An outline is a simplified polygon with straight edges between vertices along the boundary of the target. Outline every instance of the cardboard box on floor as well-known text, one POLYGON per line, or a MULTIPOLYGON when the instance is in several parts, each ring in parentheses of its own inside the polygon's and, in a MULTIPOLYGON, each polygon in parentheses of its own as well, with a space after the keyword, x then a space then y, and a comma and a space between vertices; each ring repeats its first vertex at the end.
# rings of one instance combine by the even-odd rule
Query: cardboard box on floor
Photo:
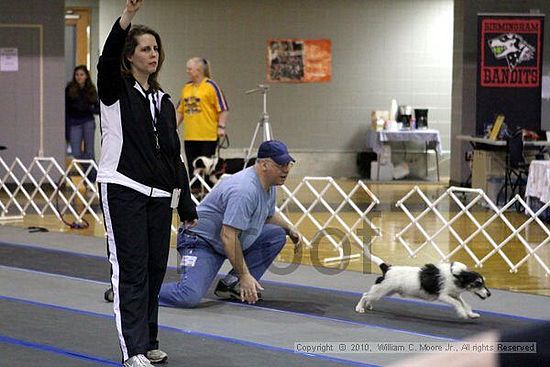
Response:
POLYGON ((506 151, 496 151, 474 150, 472 172, 472 188, 480 188, 487 194, 489 190, 489 180, 495 177, 500 178, 504 177, 506 164, 506 151))

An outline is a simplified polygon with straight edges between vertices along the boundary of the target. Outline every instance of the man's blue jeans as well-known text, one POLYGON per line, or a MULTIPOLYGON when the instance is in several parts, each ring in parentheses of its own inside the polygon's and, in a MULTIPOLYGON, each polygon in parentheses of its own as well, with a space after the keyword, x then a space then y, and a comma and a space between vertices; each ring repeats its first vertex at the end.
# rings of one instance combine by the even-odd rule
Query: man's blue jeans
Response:
MULTIPOLYGON (((201 299, 207 291, 227 257, 217 252, 205 241, 190 232, 186 232, 181 229, 178 233, 177 248, 182 260, 181 275, 179 282, 166 283, 162 286, 159 296, 159 304, 163 306, 191 308, 199 304, 201 299)), ((281 227, 267 223, 263 228, 261 234, 252 245, 244 253, 244 257, 251 274, 258 281, 285 245, 286 239, 285 231, 281 227)))

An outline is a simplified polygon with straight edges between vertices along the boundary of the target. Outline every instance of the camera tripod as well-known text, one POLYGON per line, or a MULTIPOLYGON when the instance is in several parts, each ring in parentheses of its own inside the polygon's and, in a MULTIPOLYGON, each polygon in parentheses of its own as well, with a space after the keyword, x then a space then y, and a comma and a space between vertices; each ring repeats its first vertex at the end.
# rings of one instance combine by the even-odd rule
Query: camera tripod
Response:
POLYGON ((249 161, 252 155, 252 152, 258 136, 260 129, 262 130, 262 142, 272 140, 273 136, 270 123, 269 122, 269 116, 267 112, 267 93, 269 89, 269 85, 259 84, 257 88, 246 91, 245 94, 251 94, 257 92, 261 92, 263 96, 263 111, 259 120, 256 126, 249 148, 248 148, 243 168, 246 168, 249 161))

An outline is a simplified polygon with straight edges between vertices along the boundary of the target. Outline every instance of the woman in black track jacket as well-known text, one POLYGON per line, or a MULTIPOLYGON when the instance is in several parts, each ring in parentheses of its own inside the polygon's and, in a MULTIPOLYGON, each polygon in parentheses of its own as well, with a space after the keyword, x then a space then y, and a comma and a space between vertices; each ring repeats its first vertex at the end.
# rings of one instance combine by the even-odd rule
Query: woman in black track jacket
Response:
POLYGON ((157 340, 158 324, 158 293, 165 274, 168 256, 172 214, 172 207, 177 207, 180 220, 188 226, 196 225, 197 215, 190 194, 187 173, 180 154, 180 143, 176 128, 175 109, 168 95, 161 90, 157 78, 164 56, 160 37, 156 32, 146 26, 135 26, 130 29, 130 22, 142 4, 143 0, 128 0, 120 18, 114 24, 105 44, 98 66, 98 88, 101 110, 102 148, 97 180, 100 184, 101 200, 107 237, 108 254, 112 272, 111 282, 114 294, 114 310, 117 329, 125 366, 150 366, 149 362, 164 362, 168 356, 159 349, 157 340))

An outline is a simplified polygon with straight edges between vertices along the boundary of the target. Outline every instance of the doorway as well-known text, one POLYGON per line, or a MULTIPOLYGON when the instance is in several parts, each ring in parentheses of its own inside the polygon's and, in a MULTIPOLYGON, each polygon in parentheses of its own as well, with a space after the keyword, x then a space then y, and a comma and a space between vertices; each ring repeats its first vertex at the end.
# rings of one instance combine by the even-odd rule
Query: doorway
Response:
MULTIPOLYGON (((90 70, 90 37, 91 9, 78 7, 66 7, 65 12, 65 85, 71 81, 73 77, 74 68, 78 65, 86 65, 87 69, 90 70)), ((68 133, 69 128, 66 123, 65 127, 66 153, 65 166, 67 167, 72 159, 68 133)))
POLYGON ((90 33, 91 9, 87 8, 80 8, 70 7, 65 9, 65 68, 66 82, 71 81, 74 68, 78 65, 86 65, 90 70, 90 33))

